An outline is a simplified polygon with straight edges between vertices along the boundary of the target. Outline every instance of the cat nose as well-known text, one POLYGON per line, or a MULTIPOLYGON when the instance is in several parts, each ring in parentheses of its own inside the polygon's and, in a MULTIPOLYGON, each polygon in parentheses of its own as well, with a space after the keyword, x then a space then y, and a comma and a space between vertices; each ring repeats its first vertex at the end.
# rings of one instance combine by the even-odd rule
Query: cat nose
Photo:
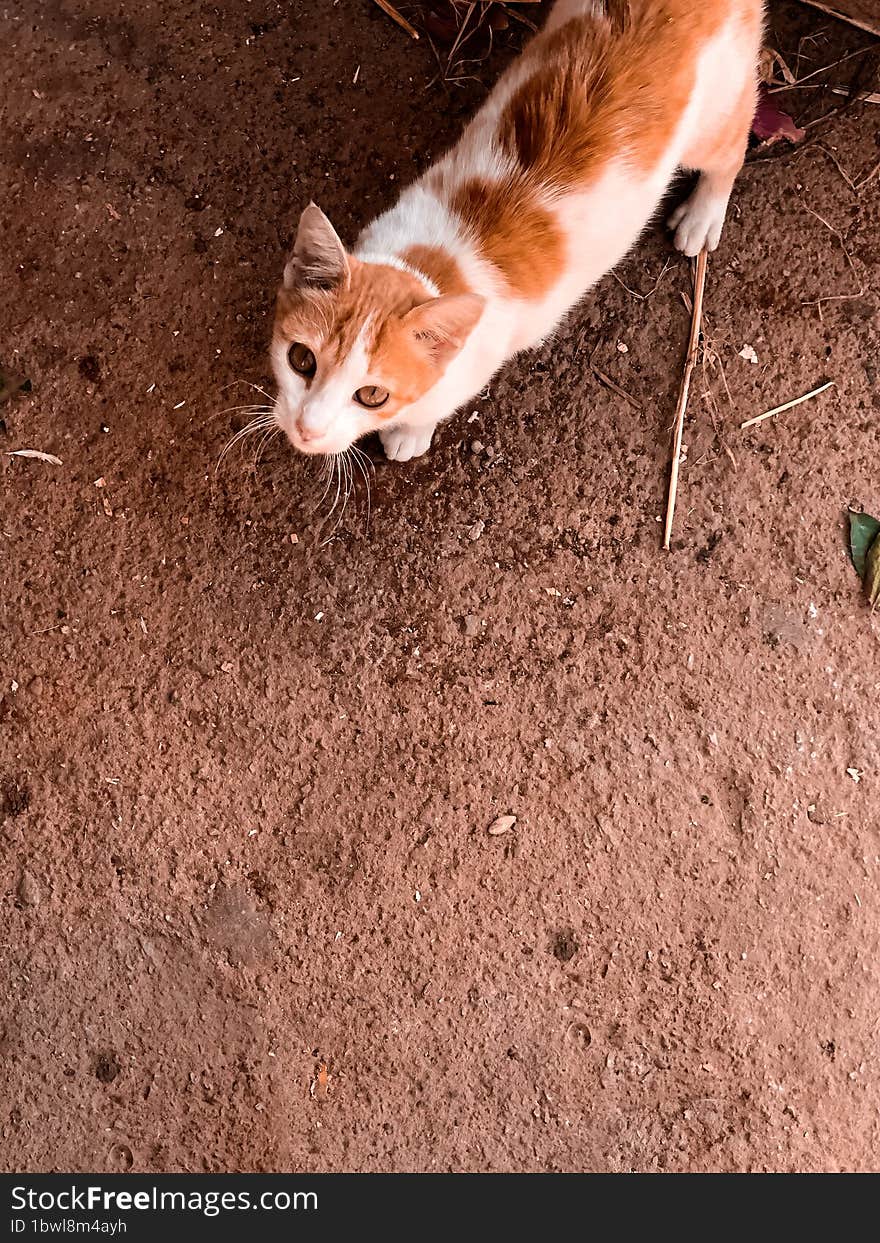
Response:
POLYGON ((301 418, 296 421, 296 429, 298 437, 304 442, 307 443, 320 438, 321 433, 313 427, 309 427, 301 418))

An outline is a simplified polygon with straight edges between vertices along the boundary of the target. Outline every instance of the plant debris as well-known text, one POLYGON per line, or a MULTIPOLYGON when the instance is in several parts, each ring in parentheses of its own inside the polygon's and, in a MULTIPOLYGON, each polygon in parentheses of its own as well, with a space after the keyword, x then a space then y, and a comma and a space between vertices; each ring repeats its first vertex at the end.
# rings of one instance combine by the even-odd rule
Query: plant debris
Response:
POLYGON ((773 408, 740 424, 742 430, 756 425, 766 420, 801 404, 819 395, 834 386, 835 381, 828 381, 803 395, 773 408))
POLYGON ((864 512, 849 510, 850 528, 850 550, 852 562, 863 584, 869 603, 873 610, 880 601, 880 520, 864 512))
POLYGON ((752 124, 752 132, 760 141, 764 147, 768 147, 781 140, 797 143, 803 140, 806 134, 806 130, 797 126, 792 117, 777 106, 766 85, 762 83, 759 89, 759 98, 752 124))
POLYGON ((663 541, 663 548, 669 551, 677 495, 679 471, 682 458, 682 444, 684 420, 692 374, 699 354, 701 338, 702 310, 708 259, 708 252, 704 246, 697 257, 694 278, 694 292, 691 316, 691 325, 686 358, 674 420, 673 449, 663 541))
POLYGON ((507 814, 497 817, 488 827, 487 831, 490 836, 498 836, 508 833, 515 825, 517 820, 516 816, 507 814))
POLYGON ((388 0, 375 0, 375 2, 393 21, 410 35, 415 41, 420 38, 418 31, 412 26, 388 0))
POLYGON ((34 459, 50 464, 59 466, 63 464, 61 459, 52 454, 33 449, 20 449, 7 452, 7 456, 34 459))
POLYGON ((311 1098, 323 1099, 329 1093, 329 1083, 331 1076, 326 1062, 321 1062, 316 1073, 309 1086, 309 1094, 311 1098))

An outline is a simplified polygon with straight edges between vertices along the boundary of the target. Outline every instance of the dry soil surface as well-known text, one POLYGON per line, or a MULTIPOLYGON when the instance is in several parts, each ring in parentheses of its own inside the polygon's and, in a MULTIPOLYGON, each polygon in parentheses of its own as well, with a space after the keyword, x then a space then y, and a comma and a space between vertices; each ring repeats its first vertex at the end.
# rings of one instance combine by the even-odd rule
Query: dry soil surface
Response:
MULTIPOLYGON (((696 376, 673 551, 659 550, 671 422, 687 332, 689 272, 658 224, 617 271, 600 283, 550 344, 506 367, 485 396, 444 428, 430 456, 403 467, 376 461, 368 526, 363 485, 336 527, 316 467, 277 440, 217 458, 265 376, 272 295, 298 210, 314 196, 348 239, 455 136, 520 37, 510 30, 467 82, 443 85, 427 42, 413 43, 371 2, 15 0, 3 9, 0 363, 33 385, 0 408, 0 530, 2 534, 0 1129, 2 1167, 37 1170, 864 1170, 878 1164, 880 613, 871 617, 846 553, 846 506, 880 512, 877 283, 880 179, 851 188, 879 159, 880 108, 807 86, 784 97, 801 121, 823 116, 802 148, 754 154, 737 184, 725 239, 710 264, 707 306, 710 361, 696 376), (836 388, 745 433, 738 423, 827 380, 836 388), (6 456, 20 447, 52 452, 62 464, 6 456), (630 402, 596 380, 589 359, 632 397, 630 402), (500 813, 517 817, 504 836, 486 832, 500 813)), ((845 86, 877 69, 872 38, 793 3, 773 7, 772 40, 800 76, 865 47, 869 50, 811 79, 845 86)))

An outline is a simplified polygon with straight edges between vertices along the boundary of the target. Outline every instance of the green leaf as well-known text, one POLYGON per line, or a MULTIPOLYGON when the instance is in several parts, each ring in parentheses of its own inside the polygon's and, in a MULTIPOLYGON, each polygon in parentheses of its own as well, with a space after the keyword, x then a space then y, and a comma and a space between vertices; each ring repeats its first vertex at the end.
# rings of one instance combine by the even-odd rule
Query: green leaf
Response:
POLYGON ((866 561, 868 552, 880 532, 880 521, 866 513, 849 510, 850 526, 850 546, 852 562, 860 578, 865 579, 866 561))
POLYGON ((880 534, 874 538, 865 560, 865 571, 863 577, 863 582, 869 602, 874 609, 880 601, 880 534))

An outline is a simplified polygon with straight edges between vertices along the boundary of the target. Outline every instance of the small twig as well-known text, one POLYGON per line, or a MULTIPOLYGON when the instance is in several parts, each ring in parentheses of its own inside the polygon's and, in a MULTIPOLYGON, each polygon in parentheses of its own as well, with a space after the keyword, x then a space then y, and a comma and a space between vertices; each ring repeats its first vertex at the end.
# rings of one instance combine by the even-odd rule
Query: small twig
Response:
POLYGON ((880 171, 880 160, 878 160, 872 168, 856 183, 854 188, 858 192, 874 178, 880 171))
POLYGON ((835 385, 835 381, 829 381, 817 387, 803 395, 771 409, 740 424, 741 429, 749 428, 801 404, 817 396, 835 385))
POLYGON ((624 389, 605 373, 591 363, 590 370, 597 380, 619 396, 631 404, 637 411, 641 413, 643 408, 641 404, 624 389))
MULTIPOLYGON (((871 24, 866 18, 858 18, 852 13, 847 14, 840 12, 840 7, 826 3, 821 0, 805 0, 811 6, 839 20, 845 21, 874 35, 880 34, 880 23, 871 24)), ((867 6, 862 6, 863 10, 867 6)))
POLYGON ((640 301, 647 301, 656 291, 662 278, 670 266, 671 259, 667 258, 662 268, 651 289, 646 293, 641 293, 631 288, 618 276, 616 272, 612 269, 610 274, 631 296, 640 301))
POLYGON ((872 104, 880 104, 880 92, 857 92, 853 95, 848 90, 838 87, 832 86, 827 88, 834 94, 840 96, 847 97, 850 102, 864 102, 872 104))
POLYGON ((686 361, 675 414, 673 450, 663 544, 664 549, 669 550, 677 493, 684 420, 692 374, 696 364, 700 343, 702 308, 706 277, 708 253, 704 246, 697 257, 694 284, 693 306, 686 361))
POLYGON ((872 44, 847 54, 835 61, 814 70, 793 82, 786 82, 777 86, 769 92, 771 94, 798 87, 809 80, 871 50, 877 45, 872 44))
POLYGON ((410 24, 388 0, 375 0, 376 4, 397 24, 404 30, 416 41, 420 38, 419 32, 410 24))
MULTIPOLYGON (((476 7, 476 1, 472 0, 466 12, 461 26, 458 30, 456 38, 449 53, 447 67, 451 68, 455 55, 465 36, 470 19, 476 7)), ((480 24, 484 15, 485 14, 481 14, 480 24)))
MULTIPOLYGON (((509 17, 513 18, 528 28, 533 32, 536 32, 538 28, 532 21, 513 9, 508 8, 503 2, 500 6, 502 11, 509 17)), ((522 2, 522 0, 510 0, 511 3, 522 2)))
POLYGON ((811 300, 802 300, 800 305, 809 306, 816 306, 822 319, 822 306, 825 302, 855 300, 862 298, 865 293, 864 283, 860 278, 854 262, 844 240, 842 233, 817 212, 803 202, 802 206, 831 232, 836 236, 840 245, 848 265, 859 285, 858 291, 854 293, 837 295, 827 295, 811 300))
POLYGON ((805 149, 812 150, 821 152, 828 156, 837 169, 843 179, 851 190, 858 192, 857 185, 843 167, 837 157, 829 147, 820 142, 815 142, 805 149))
MULTIPOLYGON (((710 417, 717 441, 730 461, 734 470, 739 470, 736 458, 726 441, 719 423, 719 414, 716 400, 711 388, 707 388, 703 395, 709 408, 710 417)), ((704 363, 705 361, 705 346, 704 348, 704 363)))
POLYGON ((806 130, 822 122, 830 119, 838 115, 840 108, 836 107, 812 120, 804 122, 802 127, 806 130))

